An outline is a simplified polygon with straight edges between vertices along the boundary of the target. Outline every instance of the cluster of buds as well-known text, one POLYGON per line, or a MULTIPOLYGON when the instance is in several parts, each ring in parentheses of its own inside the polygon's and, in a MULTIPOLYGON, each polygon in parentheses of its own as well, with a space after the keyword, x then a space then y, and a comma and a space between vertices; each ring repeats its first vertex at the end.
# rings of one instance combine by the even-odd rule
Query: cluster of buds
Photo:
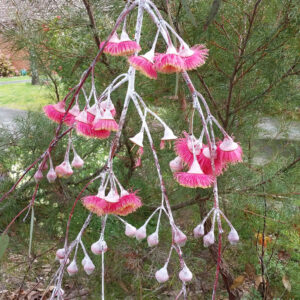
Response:
MULTIPOLYGON (((63 162, 54 168, 52 159, 50 153, 46 154, 49 158, 49 164, 50 166, 48 172, 46 176, 49 183, 53 183, 56 179, 58 177, 68 178, 69 177, 73 174, 73 169, 71 168, 78 169, 79 169, 83 167, 84 163, 83 159, 78 155, 72 142, 71 136, 69 136, 69 140, 63 162), (70 164, 69 152, 70 154, 70 152, 71 147, 74 155, 72 162, 70 164)), ((47 162, 42 162, 39 166, 34 176, 35 181, 38 182, 42 180, 43 176, 43 171, 48 169, 48 165, 47 162)))

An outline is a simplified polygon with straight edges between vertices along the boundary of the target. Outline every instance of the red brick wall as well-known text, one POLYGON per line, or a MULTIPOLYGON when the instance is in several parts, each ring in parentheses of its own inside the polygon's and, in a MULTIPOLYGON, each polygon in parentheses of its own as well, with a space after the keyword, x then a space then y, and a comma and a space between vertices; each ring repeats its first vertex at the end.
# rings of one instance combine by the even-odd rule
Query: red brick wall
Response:
POLYGON ((19 70, 24 69, 29 70, 29 68, 28 53, 25 51, 14 51, 11 43, 4 43, 4 42, 0 35, 0 51, 9 57, 12 64, 16 69, 17 71, 21 71, 19 70))

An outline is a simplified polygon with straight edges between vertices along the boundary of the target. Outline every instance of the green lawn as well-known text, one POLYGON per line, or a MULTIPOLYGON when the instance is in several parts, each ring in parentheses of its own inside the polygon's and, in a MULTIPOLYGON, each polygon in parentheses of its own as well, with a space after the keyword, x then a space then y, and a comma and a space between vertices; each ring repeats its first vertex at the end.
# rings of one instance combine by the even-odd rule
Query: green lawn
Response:
POLYGON ((29 76, 15 76, 13 77, 0 77, 0 82, 16 81, 23 80, 28 80, 32 78, 29 76))
MULTIPOLYGON (((17 83, 15 84, 0 85, 0 107, 13 108, 17 109, 30 110, 41 110, 42 106, 48 103, 52 102, 49 94, 49 90, 43 86, 34 86, 29 83, 17 83)), ((24 77, 19 76, 14 79, 22 80, 24 79, 20 79, 28 76, 22 76, 24 77)), ((10 77, 5 79, 11 79, 10 77)))

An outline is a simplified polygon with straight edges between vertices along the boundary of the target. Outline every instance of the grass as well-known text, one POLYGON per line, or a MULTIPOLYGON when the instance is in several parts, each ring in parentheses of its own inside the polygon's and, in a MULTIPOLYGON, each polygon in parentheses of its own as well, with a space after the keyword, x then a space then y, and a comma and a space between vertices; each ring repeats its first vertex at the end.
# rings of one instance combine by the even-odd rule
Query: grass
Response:
POLYGON ((3 82, 14 81, 25 80, 29 80, 32 78, 29 76, 15 76, 13 77, 0 77, 0 83, 3 82))
MULTIPOLYGON (((29 83, 17 83, 15 84, 0 85, 0 107, 4 107, 9 108, 34 111, 41 110, 41 107, 48 103, 52 102, 51 99, 49 90, 44 86, 34 86, 29 83)), ((19 78, 29 77, 27 76, 19 76, 17 80, 23 80, 19 78)))

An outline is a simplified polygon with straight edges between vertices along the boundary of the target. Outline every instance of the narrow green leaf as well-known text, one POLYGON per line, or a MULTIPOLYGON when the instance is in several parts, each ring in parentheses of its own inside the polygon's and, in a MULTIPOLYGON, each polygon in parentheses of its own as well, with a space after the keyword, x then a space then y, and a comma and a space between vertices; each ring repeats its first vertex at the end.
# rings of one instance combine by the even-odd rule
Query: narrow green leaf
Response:
POLYGON ((9 243, 9 239, 8 235, 1 235, 0 238, 0 261, 3 256, 7 248, 9 243))

